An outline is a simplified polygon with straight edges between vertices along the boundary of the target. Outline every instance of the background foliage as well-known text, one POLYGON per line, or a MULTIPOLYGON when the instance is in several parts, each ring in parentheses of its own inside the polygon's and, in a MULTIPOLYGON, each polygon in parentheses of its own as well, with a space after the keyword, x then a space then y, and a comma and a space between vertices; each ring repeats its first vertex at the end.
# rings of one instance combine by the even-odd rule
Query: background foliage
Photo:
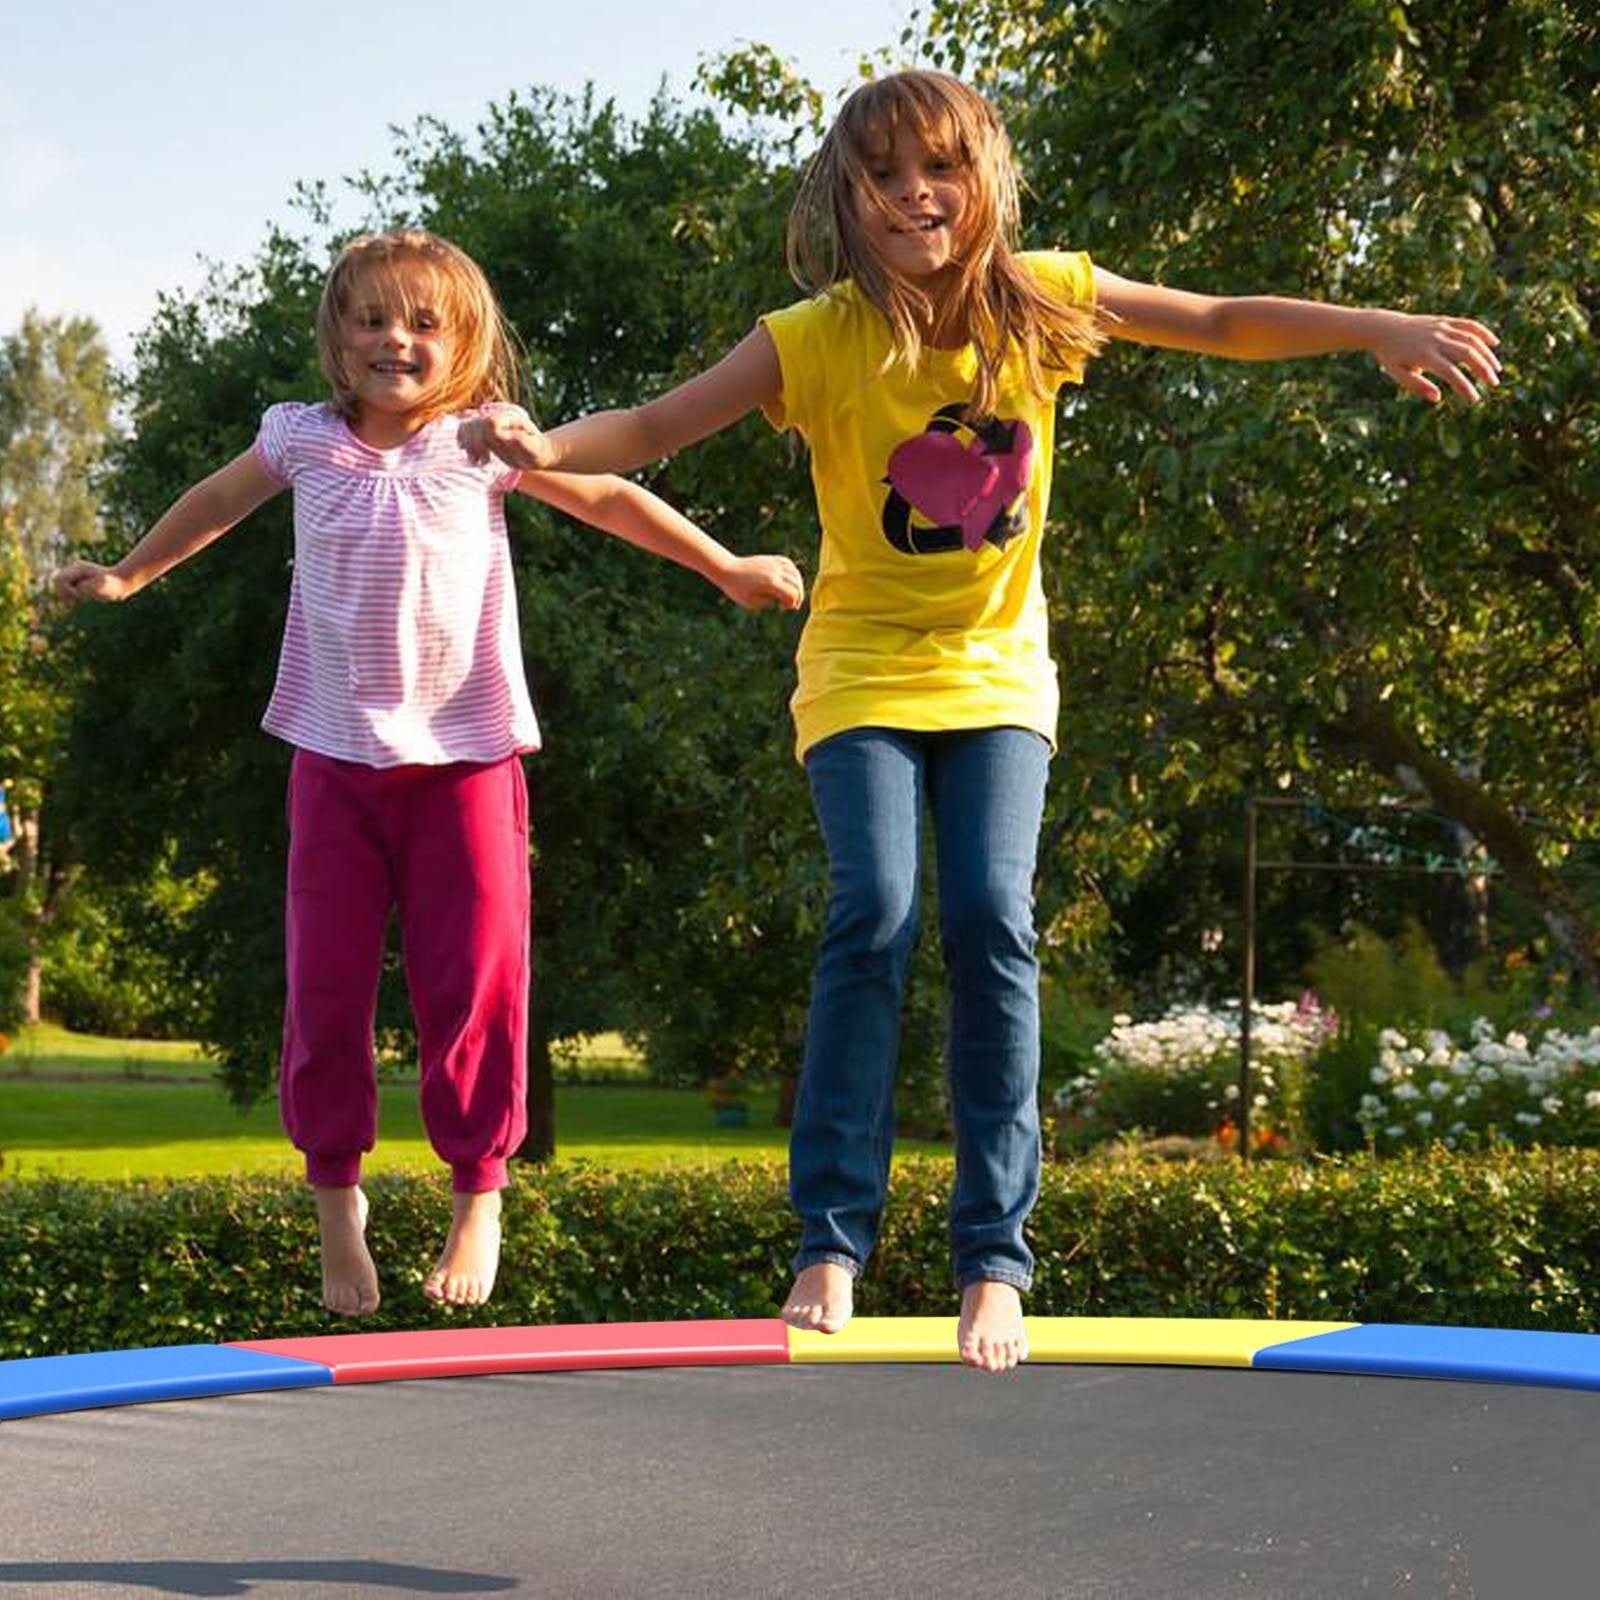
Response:
MULTIPOLYGON (((906 53, 972 75, 1002 103, 1031 183, 1027 241, 1085 247, 1110 270, 1198 289, 1303 294, 1478 315, 1502 335, 1507 383, 1485 407, 1421 406, 1355 358, 1256 368, 1117 346, 1067 400, 1047 574, 1066 701, 1039 891, 1054 998, 1159 1002, 1228 992, 1238 967, 1239 804, 1249 792, 1309 792, 1331 805, 1418 798, 1503 868, 1488 897, 1423 897, 1406 878, 1263 882, 1262 991, 1296 994, 1318 952, 1360 919, 1390 938, 1420 909, 1458 974, 1510 948, 1593 987, 1600 970, 1593 886, 1600 619, 1600 424, 1593 359, 1600 251, 1600 22, 1574 0, 1446 0, 1324 8, 1093 0, 933 0, 907 30, 906 53)), ((562 1036, 602 1025, 637 1031, 666 1076, 793 1072, 820 904, 822 865, 785 713, 796 619, 739 615, 696 580, 521 502, 513 510, 525 646, 548 746, 534 764, 537 1068, 562 1036)), ((712 105, 659 102, 634 123, 599 98, 564 103, 535 88, 491 109, 473 136, 425 121, 398 140, 396 171, 361 184, 373 224, 419 220, 456 238, 483 262, 527 344, 531 402, 548 419, 648 395, 713 358, 793 289, 781 271, 781 224, 820 101, 758 48, 707 68, 712 105)), ((127 916, 161 872, 190 887, 180 913, 138 930, 241 1097, 266 1088, 278 1040, 284 751, 258 731, 290 576, 287 506, 281 501, 130 606, 76 618, 54 649, 77 666, 55 799, 61 848, 127 916)), ((121 551, 186 484, 246 446, 266 404, 317 394, 310 311, 332 245, 323 198, 310 189, 304 236, 274 231, 250 266, 164 307, 141 341, 127 399, 130 425, 104 489, 105 549, 121 551)), ((809 568, 816 538, 804 460, 755 418, 643 476, 735 548, 785 550, 809 568)), ((938 957, 924 950, 905 1055, 907 1104, 922 1121, 938 1118, 938 957)), ((17 675, 0 681, 0 734, 17 726, 17 675)))

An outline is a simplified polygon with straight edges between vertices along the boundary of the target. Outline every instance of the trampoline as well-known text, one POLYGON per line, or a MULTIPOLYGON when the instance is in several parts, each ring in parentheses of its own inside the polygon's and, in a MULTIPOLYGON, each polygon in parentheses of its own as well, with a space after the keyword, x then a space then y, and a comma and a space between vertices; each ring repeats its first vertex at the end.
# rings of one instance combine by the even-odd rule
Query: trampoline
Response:
POLYGON ((1139 1319, 1030 1318, 1031 1361, 997 1379, 954 1363, 954 1319, 860 1319, 833 1338, 793 1333, 775 1320, 345 1335, 0 1362, 0 1600, 90 1596, 563 1597, 1048 1597, 1052 1600, 1346 1600, 1360 1595, 1565 1600, 1600 1587, 1600 1336, 1374 1325, 1139 1319))

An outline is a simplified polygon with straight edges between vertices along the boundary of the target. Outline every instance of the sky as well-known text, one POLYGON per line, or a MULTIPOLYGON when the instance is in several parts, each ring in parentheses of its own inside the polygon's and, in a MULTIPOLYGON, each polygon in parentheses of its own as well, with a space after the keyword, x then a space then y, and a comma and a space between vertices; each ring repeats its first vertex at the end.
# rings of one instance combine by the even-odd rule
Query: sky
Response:
POLYGON ((321 181, 337 194, 351 175, 394 170, 397 128, 430 114, 468 136, 492 105, 536 84, 576 94, 590 84, 628 113, 641 113, 662 83, 675 98, 690 96, 698 62, 750 41, 772 46, 836 103, 863 56, 894 55, 916 0, 531 0, 490 8, 399 0, 377 7, 316 0, 0 0, 0 334, 15 328, 29 306, 49 315, 86 315, 98 322, 115 361, 126 362, 161 293, 196 288, 210 262, 228 265, 251 260, 272 222, 292 222, 295 185, 321 181))

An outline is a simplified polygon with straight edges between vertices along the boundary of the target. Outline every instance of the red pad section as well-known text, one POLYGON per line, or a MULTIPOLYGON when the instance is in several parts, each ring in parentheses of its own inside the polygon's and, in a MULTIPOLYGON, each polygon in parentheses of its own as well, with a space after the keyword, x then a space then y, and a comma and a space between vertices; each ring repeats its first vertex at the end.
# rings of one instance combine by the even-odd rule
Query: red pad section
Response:
POLYGON ((789 1363, 787 1327, 779 1318, 686 1322, 657 1322, 466 1329, 318 1336, 232 1343, 232 1348, 320 1363, 332 1371, 334 1384, 517 1372, 643 1367, 789 1363))

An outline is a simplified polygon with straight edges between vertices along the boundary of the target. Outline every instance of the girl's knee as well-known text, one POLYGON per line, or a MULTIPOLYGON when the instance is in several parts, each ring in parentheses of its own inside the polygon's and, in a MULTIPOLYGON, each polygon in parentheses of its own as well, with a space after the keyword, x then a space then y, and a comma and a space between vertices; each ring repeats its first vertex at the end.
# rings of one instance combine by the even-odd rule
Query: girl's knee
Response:
POLYGON ((863 955, 907 954, 915 943, 918 926, 918 901, 915 889, 886 878, 862 879, 847 886, 836 886, 830 901, 827 920, 827 936, 830 943, 863 955))
POLYGON ((963 885, 949 895, 941 895, 940 914, 941 935, 947 959, 956 960, 970 952, 987 959, 996 955, 1032 957, 1036 944, 1032 892, 1019 892, 1016 887, 996 880, 963 885))

